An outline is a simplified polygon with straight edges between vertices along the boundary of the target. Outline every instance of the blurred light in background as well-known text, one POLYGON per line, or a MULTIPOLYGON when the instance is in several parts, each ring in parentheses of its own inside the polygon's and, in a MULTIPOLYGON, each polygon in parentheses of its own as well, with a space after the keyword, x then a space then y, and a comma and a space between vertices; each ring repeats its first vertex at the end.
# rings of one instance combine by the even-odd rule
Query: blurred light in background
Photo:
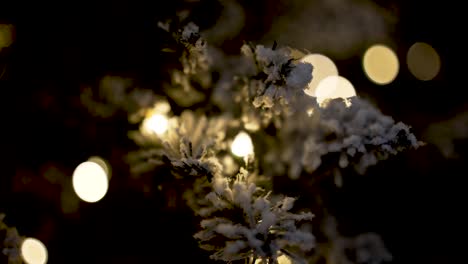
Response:
POLYGON ((321 105, 327 100, 330 99, 341 98, 346 99, 351 97, 356 96, 356 92, 352 84, 345 78, 341 76, 329 76, 322 80, 319 84, 317 88, 315 93, 317 98, 317 102, 321 105))
POLYGON ((441 63, 439 55, 434 48, 430 45, 426 43, 421 42, 417 42, 412 45, 408 51, 407 56, 407 63, 409 71, 418 79, 423 81, 427 81, 433 79, 440 72, 441 63))
POLYGON ((21 245, 21 255, 24 261, 28 264, 43 264, 47 263, 48 255, 47 249, 44 244, 40 241, 34 238, 25 238, 21 245))
POLYGON ((151 115, 143 121, 142 128, 145 134, 149 134, 154 133, 158 135, 162 135, 168 130, 169 122, 165 115, 159 114, 154 114, 152 115, 151 115))
POLYGON ((385 85, 391 83, 395 79, 398 74, 399 70, 399 63, 398 58, 394 51, 390 48, 384 45, 378 44, 374 45, 367 49, 363 57, 363 67, 366 74, 369 79, 373 82, 380 85, 385 85))
POLYGON ((11 25, 4 24, 0 24, 0 50, 1 52, 2 48, 8 47, 12 44, 13 40, 13 35, 14 27, 11 25))
POLYGON ((231 150, 234 155, 241 157, 245 157, 254 154, 254 150, 252 141, 250 135, 243 131, 240 131, 236 136, 233 141, 231 145, 231 150))
POLYGON ((99 164, 92 161, 86 161, 77 166, 73 173, 72 179, 73 187, 75 192, 79 198, 86 202, 92 203, 96 202, 100 200, 104 197, 107 192, 108 188, 108 176, 103 168, 99 164))
POLYGON ((308 86, 308 87, 304 92, 310 96, 316 96, 315 93, 318 86, 321 81, 325 78, 329 76, 338 76, 338 70, 335 64, 331 59, 324 55, 320 54, 308 54, 301 59, 301 62, 306 62, 312 64, 313 68, 312 75, 312 79, 308 86))

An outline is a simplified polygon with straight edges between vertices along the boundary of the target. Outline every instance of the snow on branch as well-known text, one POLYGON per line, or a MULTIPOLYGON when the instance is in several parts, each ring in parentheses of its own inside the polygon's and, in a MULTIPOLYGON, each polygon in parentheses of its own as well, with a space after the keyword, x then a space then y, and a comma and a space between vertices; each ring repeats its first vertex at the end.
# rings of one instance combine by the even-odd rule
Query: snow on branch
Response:
POLYGON ((138 131, 134 131, 128 135, 138 143, 145 144, 142 148, 129 154, 128 159, 131 166, 134 166, 135 172, 144 167, 141 163, 148 163, 156 166, 165 164, 171 168, 173 175, 177 178, 206 176, 210 178, 221 172, 221 166, 219 162, 215 157, 216 153, 227 147, 223 142, 225 136, 225 129, 227 128, 230 118, 222 116, 214 117, 210 117, 187 110, 177 117, 169 118, 167 131, 160 135, 144 133, 146 131, 143 127, 138 131))
POLYGON ((195 234, 195 238, 199 240, 202 248, 214 252, 210 257, 217 260, 231 261, 241 259, 254 259, 258 258, 263 260, 274 261, 278 258, 280 252, 285 251, 299 259, 299 255, 295 255, 295 250, 306 251, 314 248, 315 238, 311 233, 301 230, 298 226, 298 222, 311 220, 313 215, 307 212, 295 213, 290 212, 294 204, 295 199, 290 197, 276 198, 247 180, 247 173, 244 169, 233 181, 223 177, 216 177, 213 181, 213 190, 205 197, 209 202, 209 206, 201 210, 200 214, 206 218, 200 222, 202 230, 195 234))
POLYGON ((350 106, 342 99, 331 100, 325 107, 314 107, 311 115, 305 113, 292 115, 285 119, 283 126, 279 131, 277 147, 270 150, 266 157, 265 162, 273 166, 264 166, 272 169, 271 174, 282 174, 287 168, 287 173, 292 179, 297 179, 303 171, 312 173, 320 167, 325 155, 335 155, 334 163, 341 168, 352 167, 360 174, 365 173, 366 169, 375 164, 380 160, 384 160, 406 149, 417 148, 423 145, 411 132, 410 127, 400 122, 396 122, 390 117, 383 114, 373 105, 357 97, 349 98, 350 106))

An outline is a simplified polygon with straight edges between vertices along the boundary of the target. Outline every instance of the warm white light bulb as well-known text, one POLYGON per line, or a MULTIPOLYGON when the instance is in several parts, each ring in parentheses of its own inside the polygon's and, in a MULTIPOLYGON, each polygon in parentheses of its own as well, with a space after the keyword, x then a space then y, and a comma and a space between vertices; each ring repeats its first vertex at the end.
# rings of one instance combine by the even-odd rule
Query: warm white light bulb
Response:
POLYGON ((165 116, 161 114, 154 114, 144 120, 143 125, 145 130, 148 131, 155 133, 158 135, 162 135, 163 134, 168 130, 169 122, 166 116, 165 116))
POLYGON ((316 90, 317 101, 321 104, 328 99, 341 98, 346 99, 357 95, 352 84, 345 78, 341 76, 329 76, 321 81, 316 90))
POLYGON ((77 166, 73 173, 72 180, 73 187, 75 192, 79 198, 86 202, 92 203, 96 202, 100 200, 104 197, 107 192, 108 188, 108 177, 104 169, 98 164, 94 162, 90 161, 86 161, 77 166))
POLYGON ((21 255, 24 261, 28 264, 43 264, 47 263, 48 255, 47 249, 43 243, 37 239, 33 238, 25 238, 21 245, 21 255))
POLYGON ((324 79, 329 76, 338 76, 338 70, 335 64, 331 59, 324 55, 320 54, 309 54, 300 59, 302 60, 300 61, 312 64, 313 68, 312 75, 312 79, 308 86, 308 87, 305 91, 306 94, 310 96, 316 96, 315 93, 318 86, 320 82, 324 79))
POLYGON ((231 150, 234 155, 241 157, 246 157, 246 156, 254 154, 254 150, 252 141, 250 135, 243 131, 240 131, 234 139, 231 146, 231 150))
POLYGON ((363 57, 363 66, 365 73, 370 80, 377 84, 381 85, 385 85, 391 83, 395 79, 398 74, 399 70, 399 63, 398 58, 395 52, 390 48, 384 45, 374 45, 368 49, 367 49, 363 57))

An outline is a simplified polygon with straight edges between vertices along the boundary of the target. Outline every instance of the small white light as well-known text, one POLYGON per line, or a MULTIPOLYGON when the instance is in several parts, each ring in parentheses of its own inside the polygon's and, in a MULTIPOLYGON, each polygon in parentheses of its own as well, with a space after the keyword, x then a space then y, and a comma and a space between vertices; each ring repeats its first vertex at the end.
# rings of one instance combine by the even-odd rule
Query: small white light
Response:
POLYGON ((47 263, 48 255, 47 249, 43 243, 37 239, 33 238, 27 238, 25 239, 24 239, 21 245, 21 256, 26 263, 29 264, 43 264, 47 263))
POLYGON ((254 150, 252 141, 250 136, 246 132, 242 131, 237 134, 232 143, 231 148, 232 153, 237 156, 242 157, 246 157, 246 156, 254 154, 254 150))
POLYGON ((108 188, 108 177, 105 171, 101 166, 94 162, 90 161, 86 161, 77 166, 73 173, 72 180, 73 187, 75 192, 79 198, 86 202, 92 203, 96 202, 100 200, 104 197, 107 192, 108 188))
POLYGON ((328 57, 322 54, 309 54, 300 59, 302 60, 300 61, 312 64, 313 68, 312 75, 312 79, 308 86, 308 87, 305 91, 306 94, 310 96, 316 96, 316 90, 320 82, 324 79, 329 76, 338 76, 338 70, 334 62, 328 57))
POLYGON ((316 90, 317 102, 321 105, 328 99, 342 98, 346 99, 357 95, 352 84, 345 78, 341 76, 329 76, 321 81, 316 90))
POLYGON ((370 80, 375 83, 381 85, 385 85, 391 83, 395 79, 398 74, 399 70, 399 61, 397 56, 395 52, 390 48, 384 45, 377 44, 379 45, 374 45, 368 49, 366 51, 363 57, 363 66, 365 73, 370 80))
POLYGON ((145 132, 156 133, 157 135, 161 135, 165 133, 168 130, 169 122, 165 115, 159 114, 154 114, 146 118, 143 122, 143 129, 145 132))

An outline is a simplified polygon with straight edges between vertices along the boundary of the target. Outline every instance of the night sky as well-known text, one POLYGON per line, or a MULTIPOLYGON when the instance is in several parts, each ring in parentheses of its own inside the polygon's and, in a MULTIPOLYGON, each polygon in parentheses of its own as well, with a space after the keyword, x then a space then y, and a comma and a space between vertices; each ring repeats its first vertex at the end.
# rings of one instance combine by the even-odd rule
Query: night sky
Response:
MULTIPOLYGON (((3 122, 2 159, 7 169, 0 174, 0 212, 6 213, 6 223, 16 227, 21 235, 36 237, 48 246, 50 263, 169 263, 208 263, 208 254, 197 248, 196 241, 191 238, 197 225, 187 221, 190 211, 177 210, 166 205, 164 192, 141 193, 141 183, 129 180, 128 167, 121 157, 135 147, 126 133, 131 128, 123 112, 106 119, 94 117, 81 105, 79 96, 84 86, 97 86, 101 77, 110 74, 132 78, 135 85, 160 93, 161 82, 169 80, 164 67, 172 59, 160 50, 166 46, 166 38, 157 26, 158 21, 172 17, 181 6, 190 7, 194 19, 202 29, 214 25, 220 6, 214 0, 188 3, 180 1, 71 1, 59 3, 43 1, 31 3, 7 0, 0 3, 0 24, 11 24, 15 26, 14 43, 0 52, 0 85, 3 122), (77 165, 95 154, 107 159, 112 168, 112 179, 109 191, 103 200, 95 204, 81 203, 77 213, 64 216, 60 206, 61 186, 45 179, 43 175, 53 167, 69 177, 77 165)), ((366 176, 354 178, 330 200, 344 224, 344 231, 351 235, 364 231, 375 231, 380 233, 395 258, 393 263, 456 263, 461 225, 463 177, 467 175, 467 136, 455 144, 460 156, 448 160, 431 143, 420 149, 405 152, 372 168, 366 176)), ((419 1, 374 1, 384 8, 397 9, 399 18, 392 37, 398 47, 396 51, 400 61, 404 61, 406 50, 416 41, 427 41, 438 51, 442 61, 441 71, 432 81, 422 82, 411 76, 403 62, 397 79, 388 86, 373 85, 363 73, 359 54, 335 61, 341 73, 353 83, 358 93, 373 99, 384 113, 411 126, 415 135, 419 138, 430 124, 447 119, 468 110, 468 104, 464 93, 466 81, 458 63, 464 50, 462 12, 460 7, 447 1, 430 3, 419 1)), ((239 1, 246 10, 246 25, 237 37, 222 45, 229 53, 239 48, 245 39, 259 44, 278 12, 274 7, 278 1, 239 1)))

